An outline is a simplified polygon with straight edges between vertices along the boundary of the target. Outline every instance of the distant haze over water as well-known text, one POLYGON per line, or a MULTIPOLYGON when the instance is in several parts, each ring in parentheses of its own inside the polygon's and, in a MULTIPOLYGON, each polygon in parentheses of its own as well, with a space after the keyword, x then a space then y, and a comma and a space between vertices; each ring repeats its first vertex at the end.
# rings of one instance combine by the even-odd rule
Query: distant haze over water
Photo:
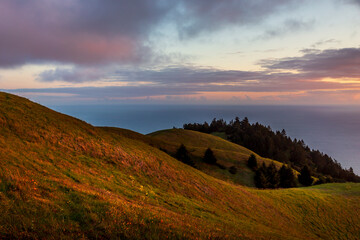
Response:
POLYGON ((173 106, 165 105, 111 105, 101 106, 97 105, 85 106, 49 106, 55 110, 73 116, 96 126, 110 126, 124 128, 136 131, 145 134, 155 131, 175 127, 182 127, 184 123, 202 122, 206 121, 211 122, 213 118, 222 119, 229 121, 237 116, 241 119, 248 116, 250 123, 258 122, 264 125, 270 125, 273 130, 279 130, 286 129, 287 135, 292 138, 303 139, 308 146, 313 149, 318 149, 327 154, 341 163, 343 167, 349 168, 351 166, 357 174, 360 174, 360 107, 340 106, 228 106, 181 106, 177 105, 173 106))

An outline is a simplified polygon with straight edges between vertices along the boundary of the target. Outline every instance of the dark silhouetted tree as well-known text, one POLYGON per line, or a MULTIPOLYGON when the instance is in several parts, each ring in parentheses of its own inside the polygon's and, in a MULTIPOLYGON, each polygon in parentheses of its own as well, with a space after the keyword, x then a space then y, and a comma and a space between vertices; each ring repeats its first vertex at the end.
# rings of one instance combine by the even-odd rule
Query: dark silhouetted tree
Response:
POLYGON ((267 166, 266 168, 265 163, 264 163, 256 170, 254 179, 256 187, 259 188, 268 188, 269 186, 268 180, 267 177, 267 166))
POLYGON ((235 166, 231 166, 229 169, 229 172, 232 174, 236 174, 237 172, 237 168, 235 166))
POLYGON ((302 169, 298 178, 299 182, 304 185, 307 186, 308 186, 312 185, 313 181, 312 177, 311 176, 311 172, 308 166, 306 164, 302 169))
POLYGON ((189 166, 194 166, 194 162, 192 161, 186 148, 183 144, 181 144, 177 151, 175 155, 176 159, 180 160, 181 161, 186 164, 191 165, 189 166))
POLYGON ((209 148, 205 151, 205 153, 203 159, 204 162, 210 164, 216 164, 217 160, 215 156, 214 155, 213 151, 209 148))
POLYGON ((266 169, 268 182, 269 186, 267 187, 272 188, 278 188, 280 184, 280 177, 275 165, 274 165, 273 161, 266 169))
POLYGON ((252 170, 256 170, 258 166, 256 156, 253 154, 251 154, 249 158, 247 163, 248 167, 252 169, 252 170))
POLYGON ((279 186, 283 188, 289 188, 296 187, 296 179, 292 169, 290 167, 286 167, 284 164, 280 169, 279 172, 280 180, 280 184, 279 186))

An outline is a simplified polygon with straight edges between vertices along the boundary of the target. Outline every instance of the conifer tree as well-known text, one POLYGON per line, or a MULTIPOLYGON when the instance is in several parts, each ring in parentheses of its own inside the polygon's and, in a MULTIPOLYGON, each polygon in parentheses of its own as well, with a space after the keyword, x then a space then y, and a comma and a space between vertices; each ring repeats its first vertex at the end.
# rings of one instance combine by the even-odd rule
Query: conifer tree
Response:
POLYGON ((186 148, 183 144, 181 144, 177 151, 175 155, 175 158, 181 161, 186 164, 191 165, 189 166, 194 166, 194 162, 192 161, 186 148))
POLYGON ((216 164, 217 160, 214 155, 212 150, 209 147, 205 152, 203 159, 204 162, 210 164, 216 164))
POLYGON ((231 166, 229 169, 229 172, 232 174, 236 174, 237 172, 237 168, 235 166, 231 166))
POLYGON ((308 186, 312 185, 313 181, 312 177, 311 176, 311 172, 308 166, 306 164, 302 169, 298 178, 299 182, 304 185, 307 186, 308 186))
POLYGON ((280 187, 285 188, 289 188, 296 187, 296 181, 295 176, 292 169, 290 167, 286 167, 284 164, 279 171, 280 179, 280 187))
POLYGON ((269 186, 268 180, 267 177, 267 169, 264 162, 263 163, 256 171, 254 179, 255 180, 255 184, 257 188, 268 188, 269 186))
POLYGON ((258 166, 256 156, 253 154, 251 154, 249 158, 247 163, 248 167, 252 169, 252 170, 256 170, 258 166))
POLYGON ((267 168, 267 175, 269 186, 267 187, 272 188, 278 188, 280 184, 280 177, 275 165, 274 165, 273 161, 267 168))

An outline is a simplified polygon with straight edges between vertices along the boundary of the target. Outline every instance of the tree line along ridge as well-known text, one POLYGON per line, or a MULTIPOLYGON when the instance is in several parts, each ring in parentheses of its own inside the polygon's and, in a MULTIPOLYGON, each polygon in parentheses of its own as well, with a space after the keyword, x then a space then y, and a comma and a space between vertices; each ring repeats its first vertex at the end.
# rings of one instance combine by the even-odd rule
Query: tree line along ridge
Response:
POLYGON ((206 122, 202 123, 192 123, 184 124, 183 128, 187 130, 191 130, 210 134, 213 133, 224 133, 227 140, 234 143, 245 147, 255 152, 263 157, 273 159, 282 163, 289 165, 298 172, 307 171, 314 177, 321 179, 321 182, 360 182, 360 177, 354 173, 352 168, 347 169, 343 168, 339 162, 318 150, 311 149, 301 140, 293 139, 286 135, 286 131, 273 131, 270 126, 265 126, 257 122, 251 124, 246 116, 242 121, 237 117, 228 123, 222 119, 217 120, 215 117, 210 124, 206 122))

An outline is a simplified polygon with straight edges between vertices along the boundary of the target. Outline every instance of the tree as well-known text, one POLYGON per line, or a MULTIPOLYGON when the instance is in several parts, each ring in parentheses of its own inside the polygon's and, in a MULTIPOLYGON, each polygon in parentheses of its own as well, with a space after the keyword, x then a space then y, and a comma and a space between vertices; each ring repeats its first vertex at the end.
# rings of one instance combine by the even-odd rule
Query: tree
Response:
POLYGON ((237 172, 237 168, 235 166, 231 166, 229 169, 229 172, 232 174, 236 174, 237 172))
POLYGON ((189 166, 194 166, 194 162, 192 161, 186 148, 183 144, 181 144, 177 151, 175 155, 176 159, 180 160, 181 161, 186 164, 191 165, 189 166))
POLYGON ((204 162, 210 164, 216 164, 217 160, 214 155, 212 150, 209 147, 205 152, 203 159, 204 162))
POLYGON ((263 162, 261 166, 256 170, 254 179, 256 187, 261 188, 278 188, 280 184, 280 177, 279 172, 278 172, 274 163, 269 164, 269 166, 266 166, 264 162, 263 162))
POLYGON ((292 169, 290 167, 286 167, 284 164, 280 169, 279 171, 280 179, 280 187, 285 188, 289 188, 296 187, 296 181, 295 176, 292 169))
POLYGON ((261 167, 260 167, 256 170, 254 179, 256 187, 259 188, 268 188, 269 185, 266 172, 267 172, 266 167, 264 161, 261 167))
POLYGON ((269 185, 268 187, 271 188, 278 188, 280 184, 280 177, 275 165, 274 164, 273 162, 267 167, 266 172, 267 170, 267 177, 269 185))
POLYGON ((326 177, 324 176, 320 176, 318 180, 314 182, 314 185, 317 185, 326 183, 326 177))
POLYGON ((306 164, 302 169, 298 178, 299 182, 304 185, 307 186, 308 186, 312 185, 313 181, 312 177, 311 176, 311 172, 308 166, 306 164))
POLYGON ((257 157, 253 154, 251 154, 249 158, 247 163, 248 167, 252 169, 252 170, 256 170, 258 166, 256 158, 257 157))

